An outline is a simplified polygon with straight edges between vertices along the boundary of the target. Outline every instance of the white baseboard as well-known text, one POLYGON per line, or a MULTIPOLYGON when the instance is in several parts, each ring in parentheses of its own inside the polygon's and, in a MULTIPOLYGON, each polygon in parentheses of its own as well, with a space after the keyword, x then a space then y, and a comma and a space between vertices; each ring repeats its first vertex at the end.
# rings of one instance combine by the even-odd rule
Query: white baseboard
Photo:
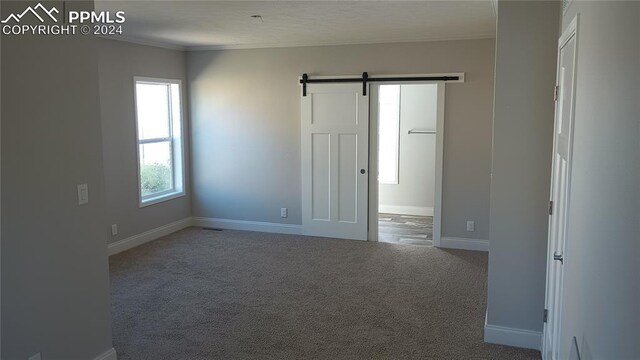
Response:
POLYGON ((106 351, 94 358, 94 360, 117 360, 117 354, 114 348, 112 348, 106 351))
POLYGON ((187 218, 162 226, 128 238, 117 241, 108 245, 108 252, 109 256, 119 253, 170 234, 188 227, 192 226, 192 218, 187 218))
POLYGON ((477 239, 462 238, 450 237, 442 237, 440 240, 440 247, 445 248, 458 249, 480 251, 489 252, 489 240, 477 239))
POLYGON ((298 225, 262 222, 252 221, 236 220, 213 218, 194 217, 193 220, 193 226, 216 228, 231 230, 240 230, 262 232, 288 234, 294 234, 299 235, 302 231, 302 226, 298 225))
MULTIPOLYGON (((108 252, 109 256, 122 252, 191 226, 250 231, 299 235, 302 234, 302 226, 300 225, 238 220, 211 218, 195 217, 193 218, 187 218, 115 242, 108 245, 108 252)), ((442 237, 440 241, 440 247, 445 248, 459 249, 481 251, 489 251, 489 241, 480 239, 457 238, 451 237, 442 237)))
POLYGON ((404 215, 429 216, 433 216, 434 212, 433 207, 404 206, 386 205, 379 205, 379 213, 399 214, 404 215))
POLYGON ((485 316, 484 335, 484 341, 490 343, 525 348, 537 350, 541 351, 542 345, 542 332, 522 329, 505 327, 487 324, 487 319, 485 316))

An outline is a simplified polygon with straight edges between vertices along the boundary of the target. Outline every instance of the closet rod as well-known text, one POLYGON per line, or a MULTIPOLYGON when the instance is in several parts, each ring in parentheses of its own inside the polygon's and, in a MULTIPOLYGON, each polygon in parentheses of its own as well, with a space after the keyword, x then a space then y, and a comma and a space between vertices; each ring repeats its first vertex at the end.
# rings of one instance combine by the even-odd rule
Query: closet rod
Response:
POLYGON ((413 129, 408 131, 408 134, 436 134, 436 131, 432 130, 421 130, 413 129))

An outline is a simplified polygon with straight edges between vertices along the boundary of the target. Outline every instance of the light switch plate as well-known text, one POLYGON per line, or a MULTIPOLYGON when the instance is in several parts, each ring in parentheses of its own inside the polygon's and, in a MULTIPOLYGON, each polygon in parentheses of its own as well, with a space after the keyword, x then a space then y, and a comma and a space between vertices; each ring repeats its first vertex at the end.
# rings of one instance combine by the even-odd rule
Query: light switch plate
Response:
POLYGON ((118 225, 116 224, 112 224, 111 227, 111 235, 114 236, 118 235, 118 225))
POLYGON ((78 204, 81 205, 87 204, 89 203, 89 199, 88 184, 80 184, 77 186, 78 196, 78 204))
POLYGON ((281 208, 281 218, 287 218, 288 216, 288 209, 286 208, 281 208))

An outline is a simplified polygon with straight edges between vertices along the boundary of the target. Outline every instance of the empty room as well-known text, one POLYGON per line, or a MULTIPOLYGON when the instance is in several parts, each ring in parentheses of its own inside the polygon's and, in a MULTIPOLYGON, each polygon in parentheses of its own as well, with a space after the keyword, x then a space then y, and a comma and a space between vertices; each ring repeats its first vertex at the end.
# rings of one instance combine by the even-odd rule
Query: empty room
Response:
POLYGON ((640 360, 640 281, 640 33, 640 1, 548 1, 472 0, 468 1, 97 1, 3 1, 0 5, 0 203, 0 360, 278 359, 495 359, 640 360))

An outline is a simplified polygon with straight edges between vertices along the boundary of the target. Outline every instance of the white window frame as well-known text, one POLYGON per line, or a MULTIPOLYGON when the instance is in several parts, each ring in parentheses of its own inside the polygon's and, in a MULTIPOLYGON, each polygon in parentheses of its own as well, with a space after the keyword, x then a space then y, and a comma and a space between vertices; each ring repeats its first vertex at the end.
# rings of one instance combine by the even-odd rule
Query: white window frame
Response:
MULTIPOLYGON (((145 77, 134 76, 133 80, 134 96, 134 105, 136 140, 135 138, 139 207, 141 208, 182 197, 186 195, 185 186, 186 175, 185 162, 184 135, 184 109, 182 81, 175 79, 169 79, 145 77), (159 84, 166 85, 178 85, 178 98, 180 119, 177 121, 173 118, 174 112, 172 108, 169 109, 170 136, 166 138, 157 138, 140 140, 138 119, 137 96, 137 83, 159 84), (173 188, 167 191, 144 197, 142 195, 141 163, 140 154, 140 145, 167 141, 171 141, 173 188)), ((172 95, 170 86, 169 87, 170 96, 172 95)), ((171 107, 172 102, 170 99, 169 103, 171 107)))
MULTIPOLYGON (((401 120, 402 114, 401 108, 402 102, 402 91, 401 85, 393 84, 384 84, 379 87, 386 86, 399 86, 398 95, 398 120, 395 127, 396 133, 396 151, 394 173, 394 179, 390 181, 381 180, 378 172, 378 176, 379 184, 388 185, 399 185, 400 151, 400 146, 401 138, 400 134, 401 126, 402 118, 401 120)), ((378 113, 380 113, 380 99, 378 99, 378 113)), ((381 133, 379 133, 378 145, 380 143, 380 139, 381 133)), ((379 153, 377 158, 380 158, 379 153)))

